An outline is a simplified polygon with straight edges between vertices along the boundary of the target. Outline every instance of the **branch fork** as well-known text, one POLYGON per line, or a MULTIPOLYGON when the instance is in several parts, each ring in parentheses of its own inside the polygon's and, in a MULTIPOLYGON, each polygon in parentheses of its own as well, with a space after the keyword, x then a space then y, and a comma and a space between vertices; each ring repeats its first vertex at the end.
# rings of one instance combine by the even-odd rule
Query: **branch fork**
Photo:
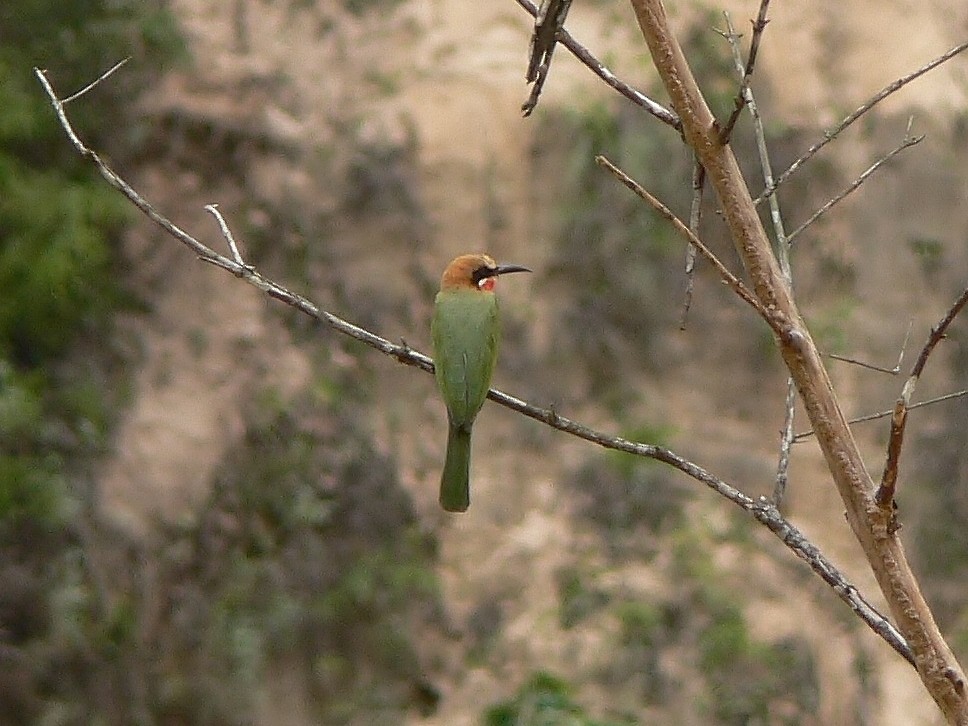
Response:
MULTIPOLYGON (((682 120, 682 134, 695 153, 719 199, 723 215, 760 305, 772 314, 774 310, 789 321, 789 328, 776 332, 780 351, 797 389, 828 466, 846 508, 847 519, 868 560, 897 625, 911 646, 918 674, 944 715, 953 724, 968 724, 968 702, 963 671, 940 632, 911 569, 898 536, 892 509, 877 505, 875 487, 841 409, 820 354, 800 316, 788 277, 782 274, 742 174, 729 146, 720 144, 711 132, 715 122, 669 23, 662 0, 630 0, 636 17, 672 106, 682 120)), ((899 452, 901 435, 895 437, 899 452)), ((898 428, 903 432, 903 417, 898 428)))

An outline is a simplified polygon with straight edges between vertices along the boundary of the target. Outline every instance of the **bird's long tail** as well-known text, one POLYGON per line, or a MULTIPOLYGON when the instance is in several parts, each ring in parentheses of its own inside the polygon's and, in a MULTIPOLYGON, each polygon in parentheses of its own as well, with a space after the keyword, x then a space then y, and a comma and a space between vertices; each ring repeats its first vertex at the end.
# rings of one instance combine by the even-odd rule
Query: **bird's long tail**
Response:
POLYGON ((471 445, 471 437, 470 428, 464 428, 451 424, 449 428, 445 462, 441 482, 439 501, 444 510, 452 512, 461 512, 466 511, 469 505, 469 472, 471 445))

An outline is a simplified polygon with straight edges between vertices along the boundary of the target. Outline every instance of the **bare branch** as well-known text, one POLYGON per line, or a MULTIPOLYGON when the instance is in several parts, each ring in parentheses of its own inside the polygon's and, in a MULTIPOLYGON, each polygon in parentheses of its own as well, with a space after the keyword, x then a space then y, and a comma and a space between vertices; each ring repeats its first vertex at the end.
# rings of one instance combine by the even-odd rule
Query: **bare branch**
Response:
MULTIPOLYGON (((749 109, 753 124, 762 173, 767 187, 772 186, 773 172, 764 128, 752 90, 749 85, 749 77, 752 71, 752 65, 749 61, 744 69, 737 35, 734 30, 729 13, 723 11, 727 29, 726 37, 731 47, 736 69, 742 78, 740 92, 745 106, 749 109)), ((785 494, 793 444, 796 392, 794 380, 788 377, 784 409, 784 422, 782 426, 778 460, 772 500, 775 505, 780 506, 785 494)), ((792 290, 793 282, 789 254, 790 246, 787 238, 777 195, 771 195, 769 202, 775 242, 775 252, 782 273, 792 290)), ((754 26, 754 45, 751 49, 751 59, 755 58, 755 49, 758 45, 759 39, 755 32, 756 27, 762 31, 767 21, 765 17, 768 0, 762 0, 759 17, 754 26)))
MULTIPOLYGON (((736 488, 667 448, 604 434, 560 415, 552 408, 541 408, 495 389, 489 389, 488 398, 503 406, 558 430, 606 448, 660 461, 698 481, 744 510, 765 526, 798 557, 807 563, 868 626, 913 666, 913 651, 898 630, 891 625, 796 527, 784 518, 773 504, 765 500, 754 501, 736 488)), ((321 309, 307 299, 264 277, 253 268, 219 254, 176 226, 159 213, 93 151, 79 140, 43 71, 35 68, 35 73, 46 91, 68 138, 82 156, 92 161, 105 179, 166 232, 193 251, 201 260, 223 268, 273 297, 328 326, 404 363, 429 373, 434 371, 433 360, 412 349, 404 341, 399 345, 321 309)), ((216 209, 209 205, 209 211, 221 219, 216 209)), ((704 249, 696 237, 697 248, 704 249)), ((234 248, 233 255, 241 259, 234 248)), ((226 235, 227 223, 222 230, 226 235)))
POLYGON ((902 365, 911 331, 913 327, 913 319, 910 319, 908 327, 904 339, 902 343, 897 361, 894 367, 890 369, 849 357, 833 353, 824 354, 829 358, 879 372, 895 375, 899 373, 902 365))
MULTIPOLYGON (((728 12, 723 12, 727 28, 725 36, 729 42, 733 53, 735 67, 746 83, 741 85, 741 91, 745 104, 749 109, 754 125, 754 129, 764 182, 768 188, 773 182, 773 172, 768 149, 764 127, 751 89, 748 84, 747 74, 752 71, 749 62, 744 70, 737 38, 728 12)), ((778 200, 775 195, 771 195, 770 202, 771 219, 774 230, 776 246, 776 255, 782 271, 788 282, 792 285, 792 274, 789 258, 789 241, 786 235, 778 200)), ((763 0, 757 24, 761 23, 765 26, 766 21, 765 16, 767 0, 763 0)))
POLYGON ((205 206, 205 210, 211 213, 216 219, 222 233, 228 244, 230 250, 236 263, 240 265, 245 265, 244 261, 237 246, 233 235, 220 211, 217 204, 210 204, 205 206))
MULTIPOLYGON (((677 130, 681 130, 681 121, 676 114, 619 79, 569 33, 566 29, 562 28, 557 35, 557 41, 566 47, 580 61, 607 84, 631 101, 644 109, 659 120, 677 130)), ((530 0, 514 0, 534 18, 538 15, 538 7, 530 0)))
POLYGON ((905 636, 914 653, 919 678, 950 722, 968 725, 968 682, 958 661, 940 631, 896 532, 891 527, 891 515, 873 502, 874 484, 841 408, 828 373, 775 256, 731 146, 720 144, 714 117, 696 81, 661 0, 629 0, 672 107, 681 115, 683 138, 699 158, 718 197, 724 219, 755 294, 774 319, 773 327, 783 361, 796 383, 804 411, 817 432, 817 440, 833 480, 844 503, 847 520, 865 555, 900 632, 905 636))
POLYGON ((854 191, 882 166, 904 150, 921 142, 926 137, 922 135, 913 137, 907 134, 900 145, 883 157, 879 159, 841 192, 826 203, 788 236, 788 240, 791 245, 795 238, 807 227, 854 191))
POLYGON ((896 375, 900 370, 899 365, 893 368, 888 368, 880 366, 847 356, 834 353, 825 353, 824 355, 831 359, 847 363, 870 370, 892 375, 896 375))
MULTIPOLYGON (((752 24, 753 31, 748 59, 744 68, 739 60, 741 77, 740 86, 734 102, 734 108, 730 116, 720 132, 720 142, 724 144, 729 142, 731 135, 739 116, 750 97, 748 93, 762 34, 768 22, 767 15, 770 0, 761 0, 757 18, 752 24)), ((729 20, 728 12, 724 12, 728 26, 727 38, 738 57, 738 36, 734 31, 729 20)))
POLYGON ((308 300, 265 278, 253 269, 217 253, 180 228, 160 213, 111 168, 98 154, 81 142, 66 116, 62 102, 58 99, 43 70, 35 69, 35 73, 45 90, 64 130, 72 144, 83 157, 91 160, 108 183, 120 192, 150 219, 169 234, 192 250, 201 260, 222 268, 243 279, 273 297, 328 325, 339 332, 354 338, 401 361, 427 371, 434 370, 430 359, 403 347, 395 345, 386 340, 320 309, 308 300))
MULTIPOLYGON (((690 210, 689 230, 694 236, 698 237, 701 215, 703 193, 705 185, 705 170, 696 159, 693 166, 692 185, 692 200, 690 210)), ((688 316, 692 301, 694 288, 696 249, 695 245, 690 241, 687 246, 684 270, 686 278, 686 284, 682 310, 680 318, 680 330, 686 330, 688 316)))
MULTIPOLYGON (((908 411, 912 411, 919 408, 929 406, 959 398, 968 397, 968 389, 953 392, 912 404, 908 406, 908 411)), ((893 415, 893 409, 887 410, 850 419, 849 424, 865 423, 887 417, 893 415)), ((794 438, 794 443, 798 443, 815 435, 814 430, 808 430, 796 434, 794 438)))
POLYGON ((968 303, 968 288, 966 288, 952 305, 944 316, 931 330, 928 338, 912 370, 911 376, 917 378, 921 375, 929 357, 938 343, 945 338, 947 330, 955 318, 968 303))
POLYGON ((796 392, 795 384, 792 378, 788 378, 787 389, 784 406, 784 422, 780 432, 780 439, 779 454, 772 498, 773 504, 780 506, 784 498, 789 476, 789 468, 794 438, 794 427, 796 392))
POLYGON ((596 162, 610 172, 635 194, 647 202, 674 226, 677 232, 698 250, 715 268, 723 281, 741 298, 756 310, 771 326, 775 326, 775 319, 752 293, 684 223, 660 201, 605 157, 598 154, 596 162))
POLYGON ((844 119, 832 129, 825 132, 823 138, 810 147, 805 153, 791 164, 779 177, 774 185, 768 187, 756 198, 755 203, 759 204, 763 199, 774 194, 777 188, 789 179, 808 160, 847 128, 879 103, 909 83, 933 69, 968 49, 968 40, 958 45, 916 70, 896 80, 882 89, 844 119))
POLYGON ((891 622, 873 608, 854 586, 847 583, 840 572, 827 569, 828 565, 821 552, 787 521, 783 518, 775 504, 762 498, 756 504, 754 515, 758 521, 766 526, 812 568, 863 621, 912 665, 916 666, 913 653, 907 643, 891 622))
POLYGON ((893 411, 885 467, 876 496, 877 503, 883 507, 891 507, 895 494, 899 463, 910 400, 929 357, 939 342, 945 337, 947 329, 968 302, 968 288, 966 288, 952 305, 941 320, 931 329, 929 336, 896 403, 893 411))
POLYGON ((65 105, 81 97, 90 91, 122 67, 130 60, 130 56, 119 61, 93 81, 78 91, 62 100, 60 103, 65 105))

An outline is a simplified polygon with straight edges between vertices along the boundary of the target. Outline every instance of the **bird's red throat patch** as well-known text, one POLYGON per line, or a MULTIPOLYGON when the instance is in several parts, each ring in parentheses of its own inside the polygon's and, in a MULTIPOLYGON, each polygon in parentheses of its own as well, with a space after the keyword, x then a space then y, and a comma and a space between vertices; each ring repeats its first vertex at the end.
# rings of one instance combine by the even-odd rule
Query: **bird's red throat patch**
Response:
POLYGON ((495 287, 496 279, 493 277, 486 277, 481 280, 478 284, 479 289, 486 291, 493 291, 495 287))

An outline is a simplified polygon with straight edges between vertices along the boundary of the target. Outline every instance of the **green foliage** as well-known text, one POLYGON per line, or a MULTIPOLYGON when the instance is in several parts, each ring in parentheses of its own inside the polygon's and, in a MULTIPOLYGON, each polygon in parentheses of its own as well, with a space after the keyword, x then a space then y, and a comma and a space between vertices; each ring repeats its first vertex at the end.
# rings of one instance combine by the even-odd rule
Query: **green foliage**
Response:
POLYGON ((596 587, 589 582, 591 575, 578 567, 568 566, 560 569, 556 574, 556 581, 559 603, 559 617, 562 627, 566 629, 576 626, 586 618, 605 607, 610 599, 610 595, 603 590, 596 587))
POLYGON ((759 642, 752 639, 742 614, 736 607, 726 603, 713 608, 710 626, 701 634, 699 666, 709 685, 709 707, 719 723, 741 726, 753 722, 794 725, 806 722, 819 701, 819 688, 810 651, 803 642, 788 640, 773 644, 759 642))
MULTIPOLYGON (((63 351, 80 322, 103 314, 115 301, 109 263, 111 244, 125 218, 127 203, 93 174, 68 143, 31 69, 35 66, 47 69, 62 96, 81 88, 126 55, 158 63, 179 53, 181 46, 170 15, 154 3, 87 0, 52 5, 41 0, 16 0, 2 4, 0 18, 5 40, 0 47, 0 175, 0 283, 5 293, 0 303, 0 354, 35 366, 63 351), (38 28, 57 29, 38 33, 38 28)), ((97 138, 110 131, 117 152, 117 115, 129 101, 123 80, 146 81, 145 73, 132 68, 95 91, 98 103, 73 102, 69 110, 84 135, 97 138)))
POLYGON ((684 626, 688 624, 683 605, 674 601, 660 602, 626 595, 616 600, 610 611, 619 623, 618 639, 613 646, 613 654, 600 676, 609 688, 626 688, 631 685, 636 698, 644 704, 665 704, 677 694, 677 688, 672 678, 663 670, 662 661, 667 655, 670 648, 675 648, 684 638, 684 626))
POLYGON ((63 498, 66 492, 59 475, 60 461, 55 457, 45 459, 41 457, 9 456, 0 460, 0 520, 7 524, 28 520, 54 525, 61 524, 65 505, 63 498))
POLYGON ((105 342, 111 314, 120 303, 114 249, 127 214, 126 204, 72 149, 31 69, 44 68, 63 97, 75 92, 127 55, 134 59, 127 70, 68 107, 79 131, 116 157, 126 153, 126 139, 118 132, 127 109, 160 66, 181 48, 172 18, 160 2, 135 0, 82 0, 55 4, 41 0, 10 0, 0 4, 0 368, 0 614, 3 632, 5 685, 0 701, 0 723, 97 723, 86 703, 89 694, 111 693, 113 685, 93 663, 112 663, 132 639, 132 609, 123 597, 115 605, 101 604, 85 552, 76 540, 75 522, 89 481, 87 468, 105 442, 119 394, 105 386, 111 353, 105 342))
POLYGON ((817 675, 809 648, 804 642, 790 639, 774 643, 758 641, 750 632, 736 588, 717 569, 710 555, 714 545, 704 531, 685 530, 678 536, 674 559, 675 566, 693 585, 692 596, 686 612, 690 621, 686 629, 698 629, 698 666, 708 686, 707 709, 718 723, 738 726, 755 722, 793 725, 807 721, 808 715, 814 713, 819 697, 817 675))
MULTIPOLYGON (((688 498, 688 489, 670 475, 667 467, 653 460, 613 451, 592 457, 566 480, 566 485, 575 492, 579 503, 578 514, 597 525, 611 555, 623 560, 632 554, 648 558, 655 554, 660 543, 657 535, 678 522, 685 502, 688 498)), ((664 427, 638 426, 624 432, 630 440, 661 444, 669 437, 669 430, 664 427)))
POLYGON ((0 286, 5 292, 0 302, 0 354, 26 365, 41 365, 44 360, 63 352, 74 330, 87 318, 103 316, 117 298, 110 280, 110 236, 116 233, 124 217, 125 208, 120 197, 104 185, 74 181, 55 170, 38 172, 20 165, 8 156, 0 155, 0 230, 4 231, 0 251, 0 286))
POLYGON ((598 398, 616 387, 623 365, 629 358, 648 366, 661 366, 658 330, 672 320, 668 300, 681 290, 681 280, 667 273, 672 265, 680 266, 684 248, 669 225, 655 215, 651 208, 599 167, 594 157, 602 153, 645 184, 674 209, 689 186, 689 160, 675 134, 658 134, 647 128, 645 118, 626 105, 612 106, 597 104, 578 110, 541 114, 542 127, 536 134, 548 144, 568 144, 567 149, 554 149, 553 157, 565 156, 563 167, 540 172, 555 179, 559 220, 556 251, 547 272, 552 281, 566 289, 557 308, 564 336, 574 347, 574 355, 586 365, 598 398))
POLYGON ((547 672, 540 671, 535 673, 519 689, 514 698, 490 708, 484 713, 483 726, 620 726, 631 722, 622 722, 594 719, 588 716, 584 709, 572 699, 571 690, 566 682, 547 672))
MULTIPOLYGON (((102 337, 108 317, 120 301, 112 250, 128 211, 124 200, 108 188, 71 149, 32 71, 33 66, 45 68, 64 95, 80 88, 126 55, 156 63, 177 54, 180 44, 171 17, 160 4, 129 1, 84 0, 53 4, 39 0, 14 0, 0 5, 3 42, 0 46, 0 228, 0 410, 0 519, 23 517, 57 518, 66 460, 78 458, 78 450, 98 441, 109 417, 106 408, 110 396, 98 395, 94 385, 66 372, 62 360, 82 332, 102 337)), ((124 152, 115 130, 131 89, 116 80, 97 91, 97 103, 74 102, 69 110, 89 138, 110 134, 113 151, 124 152)), ((146 80, 148 74, 133 71, 125 76, 133 83, 146 80)))
POLYGON ((700 665, 707 675, 719 675, 720 671, 730 668, 735 660, 750 653, 752 649, 749 635, 745 620, 740 609, 733 603, 726 601, 703 603, 711 609, 711 622, 702 635, 700 654, 700 665))
POLYGON ((623 601, 616 609, 622 628, 622 640, 625 645, 634 644, 649 649, 654 649, 658 644, 660 631, 667 626, 667 613, 661 608, 652 603, 640 601, 623 601))
POLYGON ((812 334, 821 350, 827 353, 845 354, 849 347, 847 325, 856 306, 856 302, 853 298, 843 297, 827 307, 823 310, 808 317, 808 324, 812 334))
POLYGON ((944 262, 944 244, 938 239, 918 236, 908 240, 908 245, 918 259, 925 277, 932 280, 937 279, 944 262))
POLYGON ((343 0, 344 7, 351 13, 357 16, 361 16, 369 12, 374 12, 378 11, 382 13, 390 12, 401 0, 343 0))
MULTIPOLYGON (((157 68, 185 57, 185 46, 172 16, 164 2, 136 0, 74 0, 69 3, 51 3, 44 0, 11 0, 0 7, 0 25, 4 32, 4 42, 0 57, 11 61, 16 70, 12 82, 22 88, 25 82, 32 90, 35 84, 30 69, 35 66, 50 70, 57 83, 72 92, 84 86, 121 59, 129 56, 157 68)), ((100 128, 107 129, 113 125, 115 119, 99 108, 100 128)), ((137 71, 129 71, 128 78, 136 78, 137 71)), ((44 123, 45 128, 54 129, 53 123, 44 123)), ((35 93, 31 90, 26 96, 35 97, 35 93)), ((153 76, 157 71, 144 71, 153 76)), ((111 85, 119 87, 116 79, 111 85)), ((40 104, 45 102, 39 94, 40 104)))
POLYGON ((320 723, 353 723, 362 713, 385 712, 391 724, 410 706, 432 709, 438 696, 422 679, 412 638, 422 613, 433 612, 438 588, 432 565, 434 543, 419 530, 409 499, 398 485, 392 463, 378 453, 351 417, 330 409, 327 414, 280 412, 255 424, 219 479, 209 516, 181 540, 192 548, 190 572, 201 573, 171 585, 172 628, 164 635, 170 666, 163 675, 162 698, 164 712, 181 714, 192 723, 211 717, 235 721, 251 711, 260 693, 258 689, 278 660, 297 659, 309 672, 320 723))

